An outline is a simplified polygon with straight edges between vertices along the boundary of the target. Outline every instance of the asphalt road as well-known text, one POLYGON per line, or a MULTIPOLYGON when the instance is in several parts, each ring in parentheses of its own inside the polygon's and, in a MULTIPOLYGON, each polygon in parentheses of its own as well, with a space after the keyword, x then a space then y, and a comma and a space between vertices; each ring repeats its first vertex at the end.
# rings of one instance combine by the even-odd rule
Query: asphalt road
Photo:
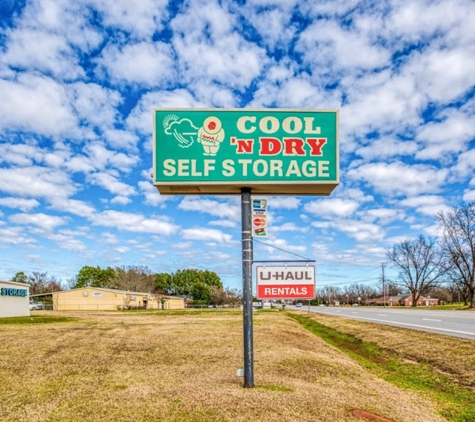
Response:
POLYGON ((376 323, 430 332, 468 339, 475 340, 475 312, 447 310, 448 311, 417 309, 413 310, 408 308, 402 309, 385 307, 326 307, 308 306, 304 304, 300 309, 292 305, 287 308, 320 313, 333 316, 337 316, 356 319, 376 323))

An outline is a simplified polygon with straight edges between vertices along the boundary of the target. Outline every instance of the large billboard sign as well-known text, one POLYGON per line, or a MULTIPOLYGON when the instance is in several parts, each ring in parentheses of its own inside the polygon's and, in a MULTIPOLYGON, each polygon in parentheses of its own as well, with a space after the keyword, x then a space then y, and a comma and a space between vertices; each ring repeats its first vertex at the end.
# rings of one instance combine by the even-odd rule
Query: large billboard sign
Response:
POLYGON ((251 188, 253 194, 328 195, 339 183, 338 110, 249 109, 154 109, 153 170, 154 184, 162 194, 240 194, 243 187, 251 188))
POLYGON ((278 300, 313 299, 316 297, 315 280, 315 266, 258 266, 256 269, 257 295, 258 299, 278 300))

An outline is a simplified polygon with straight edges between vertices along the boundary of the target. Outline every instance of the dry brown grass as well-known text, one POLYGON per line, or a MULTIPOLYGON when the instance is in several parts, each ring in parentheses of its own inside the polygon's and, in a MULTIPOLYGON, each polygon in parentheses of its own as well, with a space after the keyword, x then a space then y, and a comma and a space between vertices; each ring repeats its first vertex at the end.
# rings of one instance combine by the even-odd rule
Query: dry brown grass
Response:
MULTIPOLYGON (((466 386, 475 386, 475 341, 414 330, 405 329, 344 318, 310 313, 311 318, 326 326, 333 328, 342 333, 349 334, 366 342, 374 343, 383 348, 394 352, 404 359, 416 362, 427 362, 432 364, 435 370, 450 376, 466 386)), ((301 315, 310 316, 302 311, 297 313, 301 315)))
POLYGON ((0 326, 0 421, 7 421, 244 421, 362 421, 351 412, 359 409, 399 422, 425 422, 440 421, 431 404, 372 376, 349 358, 308 332, 295 321, 278 312, 257 312, 254 318, 255 389, 243 389, 243 379, 236 376, 236 370, 242 367, 242 315, 238 312, 192 312, 188 315, 110 313, 55 313, 77 317, 77 322, 37 325, 0 326))

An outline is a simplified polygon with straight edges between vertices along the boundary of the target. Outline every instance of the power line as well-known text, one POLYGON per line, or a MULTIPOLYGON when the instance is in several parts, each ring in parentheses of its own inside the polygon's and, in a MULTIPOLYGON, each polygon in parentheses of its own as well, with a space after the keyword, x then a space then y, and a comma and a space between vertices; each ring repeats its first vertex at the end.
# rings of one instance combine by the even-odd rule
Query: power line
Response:
MULTIPOLYGON (((278 250, 295 256, 306 260, 309 261, 315 261, 308 258, 283 249, 270 244, 267 244, 261 241, 254 238, 253 239, 254 241, 260 243, 264 245, 278 250)), ((282 262, 285 262, 285 260, 282 260, 282 262)))

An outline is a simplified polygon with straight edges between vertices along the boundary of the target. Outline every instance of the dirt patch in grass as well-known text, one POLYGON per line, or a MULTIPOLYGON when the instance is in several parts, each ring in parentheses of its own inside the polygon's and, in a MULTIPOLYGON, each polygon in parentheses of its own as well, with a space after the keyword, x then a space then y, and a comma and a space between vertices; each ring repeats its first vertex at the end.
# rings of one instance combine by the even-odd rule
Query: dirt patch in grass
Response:
POLYGON ((430 402, 375 377, 346 355, 328 345, 281 312, 255 312, 254 329, 255 388, 243 389, 243 379, 236 376, 236 370, 243 367, 242 313, 235 311, 222 312, 140 313, 103 312, 99 313, 51 313, 51 315, 73 317, 76 321, 61 323, 0 326, 0 420, 5 421, 142 421, 297 421, 362 421, 352 412, 357 409, 397 422, 443 422, 430 402))

